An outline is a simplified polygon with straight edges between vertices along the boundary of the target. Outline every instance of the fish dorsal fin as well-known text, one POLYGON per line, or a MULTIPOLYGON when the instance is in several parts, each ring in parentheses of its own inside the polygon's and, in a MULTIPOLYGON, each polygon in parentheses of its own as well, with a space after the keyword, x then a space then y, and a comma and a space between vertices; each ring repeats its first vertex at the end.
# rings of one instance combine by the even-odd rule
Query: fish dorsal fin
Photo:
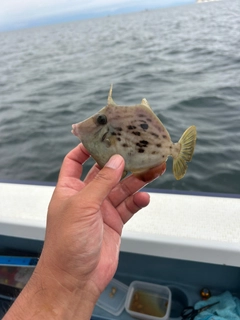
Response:
POLYGON ((108 105, 111 104, 112 105, 116 105, 116 104, 112 98, 112 84, 111 84, 108 96, 108 105))
POLYGON ((151 108, 148 102, 144 97, 141 102, 141 104, 149 108, 150 110, 151 108))

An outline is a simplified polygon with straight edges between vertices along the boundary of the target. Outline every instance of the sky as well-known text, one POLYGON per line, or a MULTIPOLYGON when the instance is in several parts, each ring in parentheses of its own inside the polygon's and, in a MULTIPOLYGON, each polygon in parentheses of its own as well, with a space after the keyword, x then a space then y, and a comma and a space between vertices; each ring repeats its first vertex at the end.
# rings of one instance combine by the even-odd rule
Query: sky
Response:
POLYGON ((35 26, 75 20, 85 19, 98 17, 106 15, 111 15, 130 12, 139 11, 146 9, 151 9, 179 5, 186 4, 195 2, 195 0, 0 0, 0 31, 11 30, 35 26))

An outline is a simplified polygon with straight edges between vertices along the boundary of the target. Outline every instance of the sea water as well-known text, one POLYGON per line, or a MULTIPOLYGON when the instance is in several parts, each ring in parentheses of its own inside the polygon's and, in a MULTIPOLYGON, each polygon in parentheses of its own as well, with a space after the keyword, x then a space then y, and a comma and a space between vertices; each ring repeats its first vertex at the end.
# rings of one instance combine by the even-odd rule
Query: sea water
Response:
MULTIPOLYGON (((173 141, 177 142, 184 131, 191 125, 197 125, 198 137, 195 152, 185 177, 177 182, 172 173, 172 158, 168 160, 166 173, 149 185, 154 189, 183 190, 201 192, 240 193, 240 27, 239 0, 227 1, 188 5, 101 18, 0 33, 0 180, 25 180, 47 182, 56 182, 62 161, 67 152, 76 146, 79 142, 77 138, 71 134, 71 124, 78 122, 90 116, 106 105, 109 88, 113 83, 113 97, 116 103, 123 105, 132 105, 140 102, 142 98, 146 98, 154 111, 169 131, 173 141)), ((93 163, 91 159, 84 167, 83 177, 93 163)))

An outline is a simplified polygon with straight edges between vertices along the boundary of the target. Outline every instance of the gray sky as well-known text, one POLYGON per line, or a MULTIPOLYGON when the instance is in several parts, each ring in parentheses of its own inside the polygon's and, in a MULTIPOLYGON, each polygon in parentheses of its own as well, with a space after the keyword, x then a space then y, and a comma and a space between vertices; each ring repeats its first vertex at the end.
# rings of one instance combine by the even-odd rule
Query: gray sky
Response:
POLYGON ((108 14, 112 14, 142 10, 146 8, 150 9, 176 5, 192 3, 196 0, 127 0, 52 0, 0 0, 0 30, 15 29, 41 24, 45 24, 70 20, 75 19, 89 18, 108 14))

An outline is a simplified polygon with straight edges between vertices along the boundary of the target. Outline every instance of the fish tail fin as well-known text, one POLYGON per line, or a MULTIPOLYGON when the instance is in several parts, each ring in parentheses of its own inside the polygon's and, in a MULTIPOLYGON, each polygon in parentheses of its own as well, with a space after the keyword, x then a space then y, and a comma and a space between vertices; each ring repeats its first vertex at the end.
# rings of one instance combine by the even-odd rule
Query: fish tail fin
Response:
POLYGON ((195 126, 191 126, 184 132, 178 143, 180 144, 180 151, 177 157, 173 159, 173 173, 176 179, 179 180, 185 175, 187 168, 187 162, 191 161, 193 154, 196 142, 197 133, 196 128, 195 126))

